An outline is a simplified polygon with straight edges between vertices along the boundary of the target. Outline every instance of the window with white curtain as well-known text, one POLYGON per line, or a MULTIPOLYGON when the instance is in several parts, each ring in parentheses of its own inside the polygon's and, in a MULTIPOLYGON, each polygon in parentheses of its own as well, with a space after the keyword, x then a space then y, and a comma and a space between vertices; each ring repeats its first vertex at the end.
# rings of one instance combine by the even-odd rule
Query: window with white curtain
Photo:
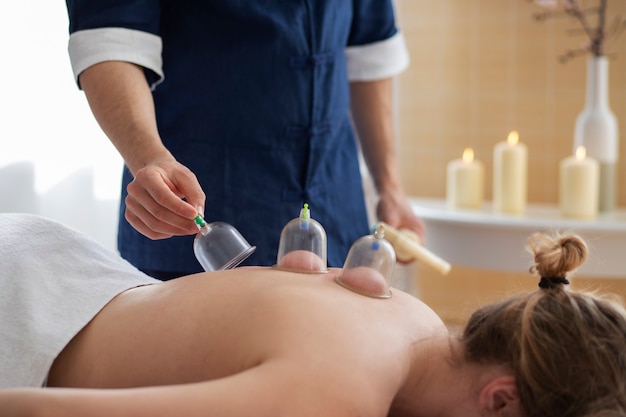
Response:
POLYGON ((116 232, 122 159, 98 126, 89 108, 85 97, 74 82, 67 51, 68 21, 64 0, 20 0, 0 2, 0 53, 2 57, 0 70, 0 212, 30 212, 51 218, 81 230, 111 249, 115 249, 116 232))

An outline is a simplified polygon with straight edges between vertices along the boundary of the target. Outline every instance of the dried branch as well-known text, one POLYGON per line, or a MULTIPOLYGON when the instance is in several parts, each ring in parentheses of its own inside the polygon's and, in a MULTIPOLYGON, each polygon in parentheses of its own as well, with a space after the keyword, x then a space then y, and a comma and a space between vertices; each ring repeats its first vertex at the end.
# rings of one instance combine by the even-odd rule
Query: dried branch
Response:
POLYGON ((611 29, 607 31, 606 28, 607 0, 598 0, 598 5, 591 7, 583 8, 579 0, 526 0, 544 8, 552 9, 535 13, 531 16, 538 21, 545 21, 549 19, 565 17, 573 18, 580 24, 581 30, 575 33, 584 33, 588 41, 576 49, 568 50, 558 58, 564 63, 580 55, 589 54, 596 56, 601 56, 605 55, 606 41, 610 38, 614 41, 626 28, 626 20, 621 17, 616 17, 613 22, 611 29), (593 26, 589 21, 595 17, 597 25, 593 26))

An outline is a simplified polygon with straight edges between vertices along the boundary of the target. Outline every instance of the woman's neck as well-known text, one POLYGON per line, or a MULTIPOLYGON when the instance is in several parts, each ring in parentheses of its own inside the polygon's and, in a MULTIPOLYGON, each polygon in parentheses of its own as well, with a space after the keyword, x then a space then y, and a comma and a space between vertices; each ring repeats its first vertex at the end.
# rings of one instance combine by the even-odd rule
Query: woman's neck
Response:
POLYGON ((426 417, 457 414, 457 409, 463 413, 458 415, 470 416, 472 394, 471 390, 473 375, 471 367, 463 363, 460 358, 461 351, 460 342, 446 333, 434 336, 426 340, 416 343, 411 369, 403 388, 399 391, 390 408, 389 417, 426 417))

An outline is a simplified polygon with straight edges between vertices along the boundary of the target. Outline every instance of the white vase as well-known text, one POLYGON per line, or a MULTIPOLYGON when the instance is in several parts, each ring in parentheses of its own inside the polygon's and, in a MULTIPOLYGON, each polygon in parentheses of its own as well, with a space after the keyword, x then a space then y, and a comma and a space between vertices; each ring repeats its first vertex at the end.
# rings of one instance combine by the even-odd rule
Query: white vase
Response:
POLYGON ((594 56, 587 59, 587 77, 585 107, 577 117, 574 138, 574 151, 581 145, 585 147, 588 155, 597 159, 600 165, 600 176, 598 208, 600 212, 612 211, 616 205, 616 173, 618 158, 618 129, 617 120, 609 105, 608 88, 608 59, 604 56, 594 56))

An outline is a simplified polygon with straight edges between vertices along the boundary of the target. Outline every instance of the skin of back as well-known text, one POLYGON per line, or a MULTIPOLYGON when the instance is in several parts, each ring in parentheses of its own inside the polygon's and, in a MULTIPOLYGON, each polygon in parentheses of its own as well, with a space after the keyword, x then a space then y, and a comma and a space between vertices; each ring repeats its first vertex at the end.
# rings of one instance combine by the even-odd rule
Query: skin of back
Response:
MULTIPOLYGON (((445 326, 431 309, 414 297, 395 289, 390 299, 372 298, 355 293, 333 282, 338 270, 332 270, 326 274, 303 274, 269 268, 247 267, 228 271, 198 274, 158 284, 130 289, 115 297, 100 312, 66 347, 53 364, 48 381, 49 387, 102 388, 125 388, 195 384, 204 384, 209 389, 250 374, 263 373, 267 383, 254 392, 266 392, 268 415, 280 415, 279 410, 300 410, 308 407, 313 415, 332 412, 338 415, 384 415, 408 375, 414 351, 420 348, 420 342, 435 334, 446 334, 445 326), (275 377, 280 396, 271 389, 271 382, 275 377), (272 403, 271 398, 280 398, 280 405, 272 403)), ((254 413, 262 416, 262 399, 254 413)))

